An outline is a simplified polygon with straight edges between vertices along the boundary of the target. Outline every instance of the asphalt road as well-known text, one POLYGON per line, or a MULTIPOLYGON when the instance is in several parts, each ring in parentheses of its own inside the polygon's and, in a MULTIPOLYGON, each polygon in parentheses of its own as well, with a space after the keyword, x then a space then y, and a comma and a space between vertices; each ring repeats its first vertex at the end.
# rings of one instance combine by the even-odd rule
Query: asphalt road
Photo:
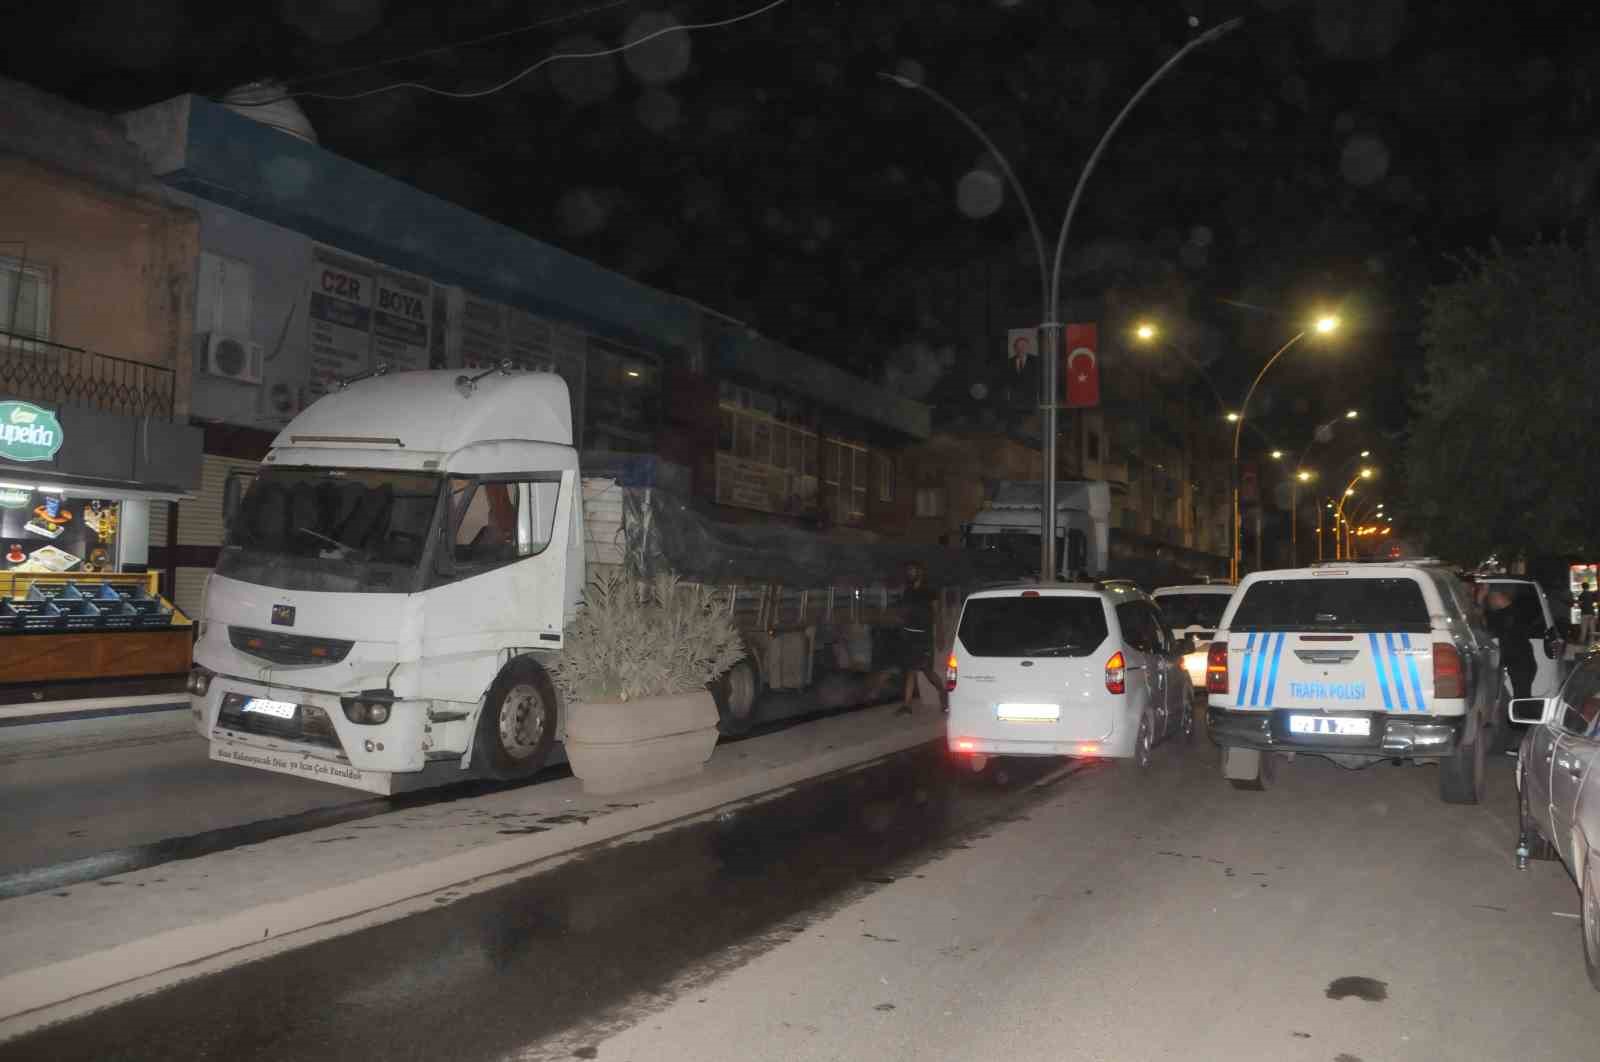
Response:
POLYGON ((0 1058, 414 1059, 1159 1059, 1520 1059, 1592 1057, 1600 1043, 1600 1000, 1582 973, 1573 885, 1554 863, 1514 870, 1510 760, 1496 763, 1487 807, 1449 807, 1438 802, 1436 769, 1383 767, 1352 774, 1313 759, 1290 765, 1269 794, 1233 792, 1216 777, 1211 747, 1163 746, 1151 771, 1097 764, 1033 789, 1056 764, 1021 767, 1006 786, 950 772, 938 751, 923 750, 718 819, 609 849, 488 893, 440 896, 436 910, 231 969, 0 1046, 0 1058))

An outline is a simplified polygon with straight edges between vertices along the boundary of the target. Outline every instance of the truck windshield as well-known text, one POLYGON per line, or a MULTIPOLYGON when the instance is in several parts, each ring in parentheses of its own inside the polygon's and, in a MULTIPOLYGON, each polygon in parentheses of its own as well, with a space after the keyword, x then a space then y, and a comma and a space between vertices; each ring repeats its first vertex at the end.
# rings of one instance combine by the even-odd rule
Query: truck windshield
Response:
POLYGON ((216 570, 220 575, 256 584, 287 589, 334 592, 410 593, 418 589, 418 572, 443 485, 441 476, 384 470, 275 467, 264 469, 256 478, 233 516, 216 570))

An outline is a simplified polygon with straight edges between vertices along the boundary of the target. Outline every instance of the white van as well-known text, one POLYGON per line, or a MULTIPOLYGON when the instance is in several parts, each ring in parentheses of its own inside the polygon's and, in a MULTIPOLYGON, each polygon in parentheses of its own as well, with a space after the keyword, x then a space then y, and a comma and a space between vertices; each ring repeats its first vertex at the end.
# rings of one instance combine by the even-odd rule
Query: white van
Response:
POLYGON ((1180 665, 1180 647, 1163 625, 1153 601, 1144 593, 1094 584, 1051 584, 1029 583, 973 592, 963 605, 947 673, 948 704, 947 740, 950 750, 979 770, 992 756, 1082 756, 1128 758, 1147 767, 1154 743, 1173 735, 1193 736, 1194 718, 1190 684, 1180 665))
POLYGON ((1498 648, 1484 627, 1465 585, 1438 562, 1425 559, 1389 562, 1323 562, 1310 567, 1253 573, 1240 584, 1209 647, 1207 664, 1208 722, 1212 740, 1223 749, 1222 773, 1236 788, 1263 789, 1272 781, 1278 759, 1285 754, 1316 754, 1352 768, 1398 759, 1441 764, 1440 795, 1449 803, 1478 803, 1484 793, 1485 759, 1501 680, 1498 648))
POLYGON ((1193 638, 1196 647, 1185 655, 1182 662, 1195 690, 1203 691, 1206 683, 1205 674, 1206 650, 1235 588, 1230 582, 1165 587, 1155 590, 1152 596, 1160 609, 1165 623, 1176 641, 1193 638))

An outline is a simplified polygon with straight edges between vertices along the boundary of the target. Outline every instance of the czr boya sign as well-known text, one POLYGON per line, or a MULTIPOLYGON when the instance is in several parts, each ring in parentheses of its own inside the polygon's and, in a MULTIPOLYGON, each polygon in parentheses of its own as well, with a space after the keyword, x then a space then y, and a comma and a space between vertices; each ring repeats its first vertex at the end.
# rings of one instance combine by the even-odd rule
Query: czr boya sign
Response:
POLYGON ((52 459, 60 449, 64 440, 64 432, 54 412, 23 401, 10 400, 0 402, 0 458, 21 462, 46 461, 52 459))

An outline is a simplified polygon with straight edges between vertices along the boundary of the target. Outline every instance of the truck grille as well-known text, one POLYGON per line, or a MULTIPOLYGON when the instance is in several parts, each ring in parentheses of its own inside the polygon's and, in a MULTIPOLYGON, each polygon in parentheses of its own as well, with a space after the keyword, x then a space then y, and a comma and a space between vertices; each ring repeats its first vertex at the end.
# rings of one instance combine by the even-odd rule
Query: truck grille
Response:
POLYGON ((244 712, 243 708, 250 698, 240 693, 228 693, 224 697, 220 708, 217 725, 224 728, 264 736, 280 738, 344 751, 329 716, 322 708, 309 705, 298 705, 293 717, 284 719, 255 712, 244 712))
POLYGON ((240 627, 229 627, 230 643, 236 650, 280 664, 289 665, 315 665, 341 663, 355 645, 352 641, 297 635, 240 627))

